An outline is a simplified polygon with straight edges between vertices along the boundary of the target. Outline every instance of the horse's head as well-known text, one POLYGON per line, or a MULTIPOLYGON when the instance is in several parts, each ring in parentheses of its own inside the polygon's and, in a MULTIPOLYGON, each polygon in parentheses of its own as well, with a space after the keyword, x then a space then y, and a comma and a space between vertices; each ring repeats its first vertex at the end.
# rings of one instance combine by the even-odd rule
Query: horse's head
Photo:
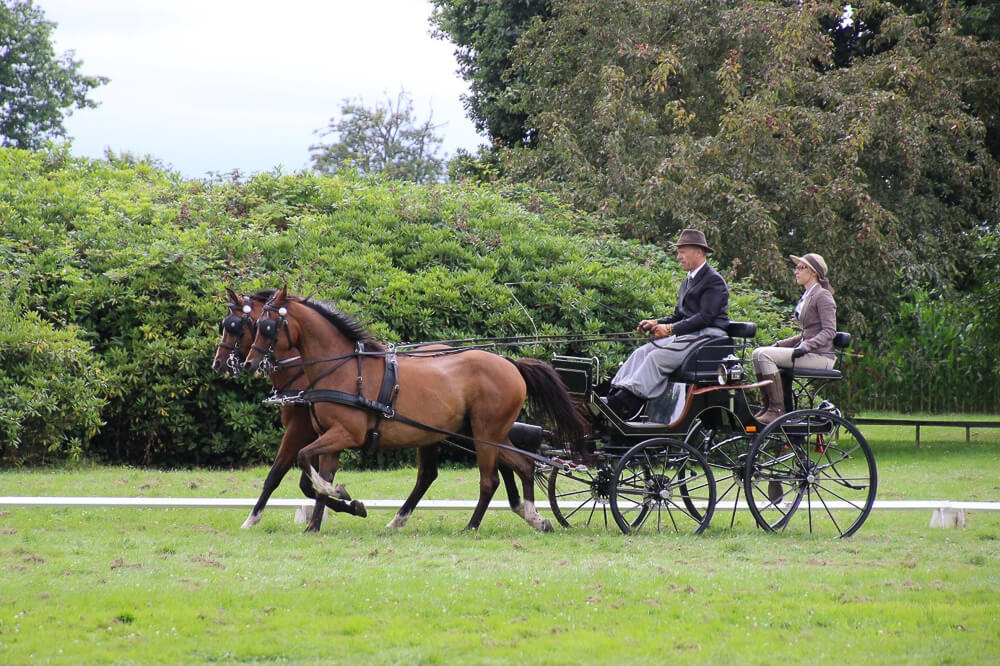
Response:
POLYGON ((220 374, 227 373, 234 375, 238 374, 240 365, 243 361, 246 352, 253 340, 255 322, 262 308, 263 303, 257 303, 236 293, 232 289, 226 288, 229 300, 227 315, 220 324, 221 337, 212 366, 214 371, 220 374))
POLYGON ((267 302, 262 305, 256 321, 256 332, 243 363, 243 368, 252 371, 258 371, 266 360, 273 358, 276 354, 280 354, 295 347, 292 337, 292 327, 287 319, 288 315, 287 305, 288 295, 284 287, 275 292, 267 302))

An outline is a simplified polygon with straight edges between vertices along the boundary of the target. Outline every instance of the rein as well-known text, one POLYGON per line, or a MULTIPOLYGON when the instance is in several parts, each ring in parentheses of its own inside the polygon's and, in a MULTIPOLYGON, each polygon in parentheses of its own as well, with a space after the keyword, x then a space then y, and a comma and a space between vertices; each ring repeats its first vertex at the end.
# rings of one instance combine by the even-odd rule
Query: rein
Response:
MULTIPOLYGON (((282 366, 287 367, 299 367, 348 359, 360 356, 380 357, 391 354, 402 356, 421 358, 429 358, 452 355, 474 350, 486 350, 504 347, 518 347, 557 344, 605 342, 624 342, 635 339, 635 333, 628 331, 605 334, 570 334, 539 337, 531 336, 520 336, 489 338, 474 338, 402 343, 395 345, 390 344, 386 350, 379 351, 357 350, 350 353, 298 362, 282 366), (467 343, 462 346, 449 349, 421 350, 420 347, 435 345, 452 345, 456 343, 467 343)), ((255 347, 260 354, 270 351, 255 347)))

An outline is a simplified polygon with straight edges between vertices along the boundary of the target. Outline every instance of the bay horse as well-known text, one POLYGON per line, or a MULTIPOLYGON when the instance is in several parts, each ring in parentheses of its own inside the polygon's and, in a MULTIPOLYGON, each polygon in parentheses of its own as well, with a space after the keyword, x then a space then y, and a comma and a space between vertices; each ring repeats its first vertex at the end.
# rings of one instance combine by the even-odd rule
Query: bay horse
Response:
MULTIPOLYGON (((263 290, 244 298, 227 287, 228 313, 220 325, 221 337, 212 366, 217 373, 237 374, 254 339, 256 321, 264 305, 273 294, 273 290, 263 290)), ((241 528, 247 529, 259 524, 264 509, 270 497, 294 463, 299 452, 319 435, 314 429, 308 410, 300 406, 289 404, 281 407, 280 416, 284 431, 277 454, 265 479, 261 494, 241 528)), ((306 531, 320 530, 324 505, 336 512, 342 512, 361 517, 368 515, 363 503, 353 499, 340 483, 332 497, 317 495, 313 489, 310 477, 303 473, 300 478, 299 486, 304 495, 316 502, 306 531)), ((274 389, 278 391, 291 391, 304 389, 309 382, 301 369, 291 368, 278 360, 269 374, 274 389)), ((323 476, 332 480, 334 466, 329 458, 321 456, 317 463, 323 476)), ((289 350, 288 359, 294 359, 296 350, 289 350)))
MULTIPOLYGON (((245 297, 226 287, 228 314, 220 324, 221 336, 212 365, 214 372, 237 374, 254 339, 256 323, 264 306, 275 290, 262 290, 245 297)), ((297 453, 319 436, 313 427, 309 410, 304 406, 288 404, 281 407, 281 421, 285 430, 276 457, 264 482, 262 492, 242 527, 248 529, 260 523, 263 511, 270 497, 296 461, 297 453)), ((343 484, 336 484, 333 498, 315 494, 309 475, 303 472, 298 485, 305 496, 317 502, 305 531, 320 531, 325 506, 334 511, 364 517, 368 514, 362 502, 352 499, 343 484)), ((438 446, 430 446, 416 449, 418 471, 414 488, 387 527, 402 528, 425 493, 438 475, 438 446)), ((300 356, 296 349, 288 349, 288 356, 271 361, 269 376, 275 392, 294 393, 307 388, 308 381, 302 369, 287 366, 300 356)), ((500 470, 512 509, 521 502, 511 469, 504 464, 500 470)), ((319 456, 318 461, 319 470, 324 479, 333 480, 329 456, 319 456)), ((449 348, 443 345, 421 347, 426 350, 449 348)))
POLYGON ((290 295, 283 287, 273 294, 257 320, 257 334, 244 362, 244 369, 255 371, 269 354, 283 354, 293 348, 300 351, 302 367, 309 379, 309 391, 321 397, 310 403, 312 422, 320 437, 298 452, 297 461, 303 472, 309 474, 317 493, 330 496, 335 488, 312 467, 313 456, 330 455, 374 441, 384 448, 423 448, 437 444, 448 436, 465 435, 474 446, 480 477, 479 500, 466 529, 477 530, 499 483, 500 462, 512 468, 521 479, 524 497, 513 510, 538 531, 552 531, 551 523, 540 516, 534 504, 534 461, 512 447, 508 434, 528 398, 555 423, 554 437, 579 454, 588 425, 552 366, 535 359, 511 360, 487 351, 454 349, 397 353, 374 339, 355 319, 324 304, 290 295))

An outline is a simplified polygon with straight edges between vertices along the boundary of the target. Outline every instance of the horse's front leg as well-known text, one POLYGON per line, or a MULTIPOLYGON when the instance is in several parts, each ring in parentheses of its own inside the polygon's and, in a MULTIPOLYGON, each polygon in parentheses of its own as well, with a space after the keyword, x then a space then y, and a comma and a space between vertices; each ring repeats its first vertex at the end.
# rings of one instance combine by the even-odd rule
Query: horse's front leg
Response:
MULTIPOLYGON (((250 528, 260 523, 262 513, 271 495, 281 482, 287 472, 296 462, 296 454, 317 437, 313 428, 307 411, 299 407, 287 406, 282 409, 282 419, 285 429, 277 455, 264 482, 261 494, 250 514, 242 525, 243 528, 250 528)), ((315 495, 309 495, 312 499, 315 495)))
POLYGON ((334 426, 298 453, 297 459, 304 476, 309 478, 315 491, 316 503, 306 531, 318 531, 322 521, 324 506, 336 512, 342 512, 361 517, 367 516, 367 511, 363 503, 357 500, 344 501, 338 498, 347 492, 342 485, 334 486, 332 482, 339 465, 339 453, 352 442, 341 426, 334 426), (314 468, 314 459, 321 469, 314 468))
POLYGON ((386 526, 387 528, 400 529, 406 525, 415 508, 430 486, 438 476, 439 462, 439 445, 434 444, 417 449, 417 459, 418 467, 415 485, 411 492, 393 518, 386 526))
MULTIPOLYGON (((359 517, 367 517, 367 511, 363 503, 352 499, 343 484, 334 484, 333 489, 333 497, 314 493, 315 501, 313 510, 306 528, 306 532, 316 532, 320 531, 324 514, 324 509, 328 507, 334 512, 345 513, 359 517)), ((339 466, 339 453, 330 455, 319 456, 316 466, 321 477, 331 485, 339 466)))

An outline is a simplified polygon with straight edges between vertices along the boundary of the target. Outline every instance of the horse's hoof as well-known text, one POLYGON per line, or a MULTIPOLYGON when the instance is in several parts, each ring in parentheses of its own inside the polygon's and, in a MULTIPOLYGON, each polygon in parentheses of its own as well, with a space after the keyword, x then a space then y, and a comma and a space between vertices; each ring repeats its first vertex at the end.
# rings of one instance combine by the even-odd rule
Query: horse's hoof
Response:
POLYGON ((304 533, 319 533, 321 529, 317 526, 309 525, 305 528, 304 533))
POLYGON ((367 511, 363 503, 356 500, 351 502, 351 505, 355 516, 363 518, 368 516, 367 511))
POLYGON ((386 526, 387 529, 400 530, 407 524, 409 516, 402 516, 398 513, 386 526))
POLYGON ((544 533, 553 532, 554 528, 549 520, 546 519, 542 521, 540 531, 544 533))
POLYGON ((351 501, 352 499, 344 484, 339 483, 334 486, 334 491, 332 497, 346 501, 351 501))
POLYGON ((245 521, 241 526, 242 529, 249 529, 255 526, 260 523, 261 517, 258 515, 251 514, 245 521))

